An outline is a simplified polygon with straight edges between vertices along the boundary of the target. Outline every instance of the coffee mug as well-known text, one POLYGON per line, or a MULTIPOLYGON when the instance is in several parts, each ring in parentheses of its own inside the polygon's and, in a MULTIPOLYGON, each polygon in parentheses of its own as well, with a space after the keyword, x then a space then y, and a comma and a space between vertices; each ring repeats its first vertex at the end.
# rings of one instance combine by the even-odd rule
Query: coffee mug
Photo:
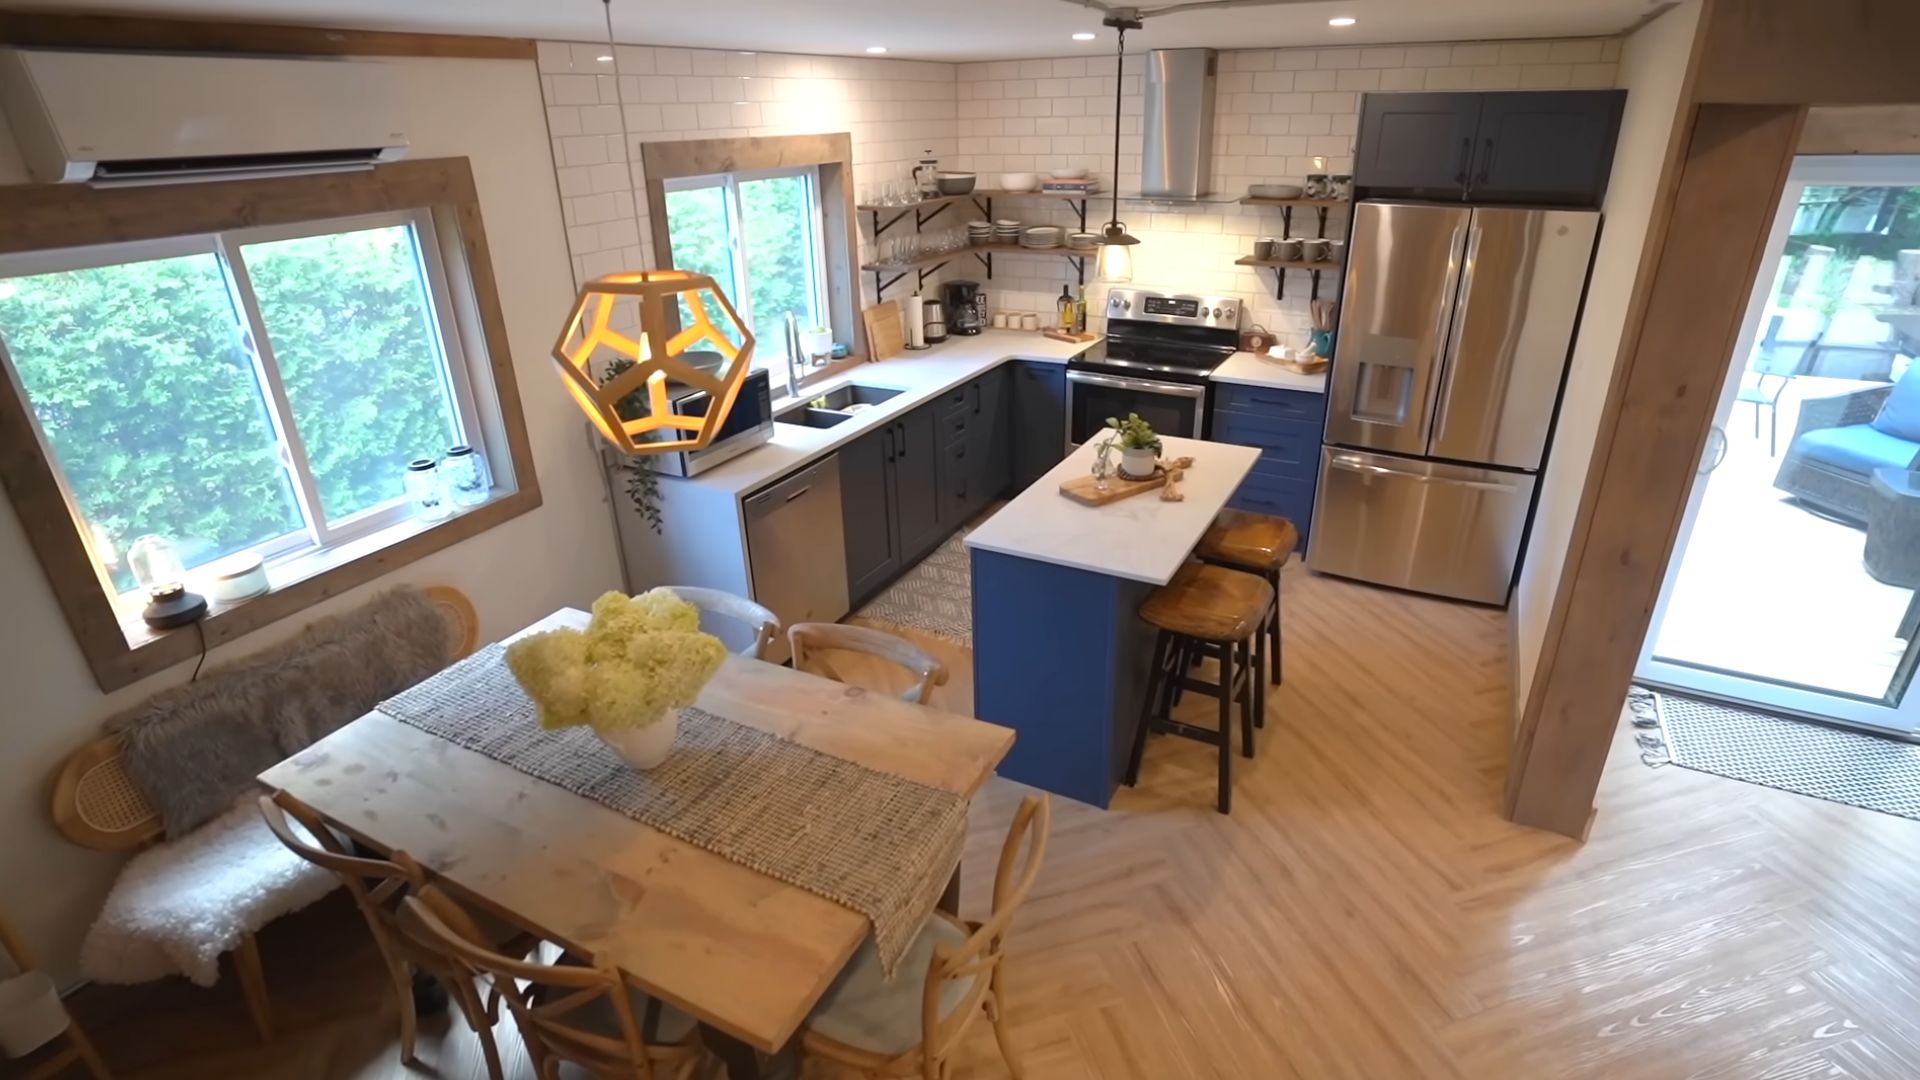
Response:
POLYGON ((1328 197, 1334 199, 1351 200, 1353 192, 1353 181, 1351 175, 1334 175, 1329 178, 1328 197))
POLYGON ((1347 244, 1343 241, 1330 239, 1327 243, 1327 251, 1325 257, 1327 261, 1338 263, 1344 261, 1344 251, 1347 244))
POLYGON ((1253 258, 1260 260, 1269 260, 1274 258, 1275 240, 1271 239, 1261 239, 1255 241, 1253 247, 1253 258))
POLYGON ((1329 249, 1329 240, 1314 238, 1301 240, 1301 259, 1308 262, 1317 262, 1324 261, 1327 257, 1329 249))
POLYGON ((1330 189, 1329 178, 1327 174, 1314 173, 1306 175, 1304 186, 1304 196, 1309 199, 1323 199, 1328 198, 1330 189))
POLYGON ((1300 261, 1302 257, 1302 242, 1295 238, 1286 238, 1274 241, 1273 258, 1282 261, 1300 261))
POLYGON ((1028 313, 1023 313, 1021 317, 1022 329, 1030 331, 1037 331, 1040 327, 1038 314, 1030 312, 1028 313))
POLYGON ((993 313, 991 321, 993 327, 1003 329, 1008 328, 1008 315, 1003 312, 993 313))

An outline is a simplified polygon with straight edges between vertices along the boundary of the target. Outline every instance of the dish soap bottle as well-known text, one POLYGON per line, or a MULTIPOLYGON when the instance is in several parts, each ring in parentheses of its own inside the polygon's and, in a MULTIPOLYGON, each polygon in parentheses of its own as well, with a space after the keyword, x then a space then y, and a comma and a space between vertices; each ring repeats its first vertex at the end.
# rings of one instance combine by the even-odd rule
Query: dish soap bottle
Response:
POLYGON ((1069 287, 1063 284, 1061 294, 1057 302, 1057 318, 1056 323, 1060 330, 1070 332, 1074 331, 1076 304, 1069 287))

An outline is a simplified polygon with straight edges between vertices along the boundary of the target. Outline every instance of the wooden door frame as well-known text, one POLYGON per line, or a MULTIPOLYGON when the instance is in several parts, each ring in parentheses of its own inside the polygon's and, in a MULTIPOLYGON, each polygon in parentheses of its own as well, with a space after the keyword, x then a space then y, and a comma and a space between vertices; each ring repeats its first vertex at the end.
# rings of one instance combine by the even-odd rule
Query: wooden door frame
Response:
POLYGON ((1693 479, 1782 191, 1795 156, 1804 152, 1913 152, 1920 143, 1920 66, 1900 54, 1920 38, 1920 7, 1909 0, 1705 0, 1589 471, 1536 668, 1517 731, 1507 784, 1507 814, 1514 821, 1582 839, 1592 822, 1594 797, 1617 730, 1621 709, 1679 531, 1693 479))

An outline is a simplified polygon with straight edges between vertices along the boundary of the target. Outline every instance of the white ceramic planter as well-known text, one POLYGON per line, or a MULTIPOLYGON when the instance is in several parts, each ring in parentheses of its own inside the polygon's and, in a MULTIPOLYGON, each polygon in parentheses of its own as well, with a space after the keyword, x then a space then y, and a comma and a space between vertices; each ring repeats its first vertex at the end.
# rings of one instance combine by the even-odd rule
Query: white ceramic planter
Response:
POLYGON ((1130 448, 1122 450, 1120 468, 1123 479, 1146 479, 1151 477, 1156 467, 1157 455, 1152 448, 1130 448))
POLYGON ((678 709, 669 709, 655 722, 644 727, 606 731, 595 728, 595 734, 612 748, 633 767, 643 770, 655 768, 665 761, 673 749, 678 727, 678 709))
POLYGON ((55 1038, 67 1029, 69 1021, 54 984, 45 973, 31 971, 0 981, 0 1051, 10 1058, 23 1057, 55 1038))

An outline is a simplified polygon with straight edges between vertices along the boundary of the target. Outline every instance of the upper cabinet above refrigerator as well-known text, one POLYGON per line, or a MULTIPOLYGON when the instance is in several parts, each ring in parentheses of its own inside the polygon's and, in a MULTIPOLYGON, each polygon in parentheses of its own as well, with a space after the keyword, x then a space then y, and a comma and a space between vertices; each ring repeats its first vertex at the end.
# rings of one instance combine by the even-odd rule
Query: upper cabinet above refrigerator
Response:
POLYGON ((1598 208, 1605 195, 1625 99, 1625 90, 1583 90, 1575 91, 1433 92, 1393 92, 1364 94, 1354 169, 1357 198, 1398 198, 1598 208))

